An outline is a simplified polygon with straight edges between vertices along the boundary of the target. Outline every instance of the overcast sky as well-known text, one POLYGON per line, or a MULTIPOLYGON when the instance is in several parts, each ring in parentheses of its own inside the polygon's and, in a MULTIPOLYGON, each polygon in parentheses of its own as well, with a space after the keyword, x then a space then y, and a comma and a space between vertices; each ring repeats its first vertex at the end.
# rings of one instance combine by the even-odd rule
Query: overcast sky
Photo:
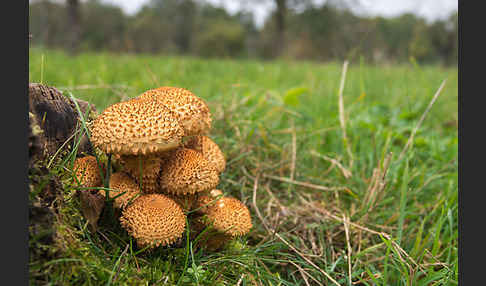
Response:
MULTIPOLYGON (((453 11, 458 9, 458 0, 360 0, 364 12, 370 15, 395 16, 408 12, 411 12, 423 17, 430 21, 446 17, 453 11)), ((273 4, 274 1, 260 1, 266 4, 241 4, 247 1, 235 0, 205 0, 217 6, 224 7, 232 14, 243 8, 254 12, 256 24, 260 27, 263 23, 266 17, 275 7, 273 4)), ((110 3, 120 6, 128 14, 133 14, 137 12, 139 8, 150 0, 102 0, 103 2, 110 3)), ((322 3, 326 0, 315 0, 316 3, 322 3)), ((250 1, 254 3, 257 1, 250 1)))

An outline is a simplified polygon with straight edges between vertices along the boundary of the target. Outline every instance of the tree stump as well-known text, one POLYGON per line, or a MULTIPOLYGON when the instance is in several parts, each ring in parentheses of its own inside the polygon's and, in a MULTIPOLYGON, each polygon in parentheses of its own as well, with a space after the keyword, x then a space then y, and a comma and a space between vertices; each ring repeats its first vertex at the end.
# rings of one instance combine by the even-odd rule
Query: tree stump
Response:
MULTIPOLYGON (((79 115, 77 109, 73 100, 63 95, 58 89, 37 83, 29 83, 29 90, 29 167, 31 167, 33 162, 47 159, 54 155, 61 147, 69 149, 74 141, 76 131, 82 127, 79 115)), ((89 153, 93 152, 91 144, 85 135, 78 147, 78 153, 84 152, 89 153)), ((91 104, 85 101, 76 99, 83 116, 89 108, 91 114, 96 112, 96 108, 91 104)))
MULTIPOLYGON (((72 150, 74 143, 80 138, 74 134, 82 134, 78 132, 82 127, 79 114, 73 100, 63 95, 58 89, 37 83, 29 83, 29 92, 28 96, 29 108, 29 132, 28 136, 29 162, 29 235, 37 245, 28 245, 31 260, 46 259, 55 255, 44 249, 50 249, 49 245, 54 244, 55 230, 54 224, 58 213, 58 208, 62 201, 61 191, 63 186, 59 179, 51 174, 47 164, 54 155, 61 158, 72 150)), ((81 140, 78 149, 78 154, 84 153, 93 154, 93 149, 88 139, 85 135, 81 140)), ((84 116, 89 109, 92 114, 97 113, 93 104, 77 99, 77 103, 84 116)))

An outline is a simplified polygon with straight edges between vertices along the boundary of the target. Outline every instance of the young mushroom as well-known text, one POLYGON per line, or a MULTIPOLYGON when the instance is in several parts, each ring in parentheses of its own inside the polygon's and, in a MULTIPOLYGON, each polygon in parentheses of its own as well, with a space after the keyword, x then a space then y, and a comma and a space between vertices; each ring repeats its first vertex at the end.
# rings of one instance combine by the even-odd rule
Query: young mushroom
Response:
MULTIPOLYGON (((114 207, 123 209, 141 193, 140 189, 138 185, 130 176, 123 172, 117 172, 110 175, 109 188, 113 190, 109 192, 110 198, 114 198, 114 207)), ((99 193, 103 196, 105 196, 105 190, 100 190, 99 193)))
POLYGON ((217 189, 213 189, 210 191, 205 191, 198 193, 193 204, 193 209, 197 212, 195 213, 204 214, 207 212, 207 208, 212 204, 216 203, 218 199, 222 198, 223 197, 223 193, 221 190, 217 189))
MULTIPOLYGON (((91 188, 101 187, 103 184, 104 168, 99 166, 96 157, 89 155, 88 156, 80 157, 75 160, 73 166, 73 171, 75 183, 80 185, 80 187, 91 188)), ((84 217, 88 222, 91 230, 95 231, 102 211, 104 207, 104 199, 98 193, 98 189, 81 189, 76 192, 80 200, 80 205, 81 211, 84 217)))
POLYGON ((175 195, 179 195, 195 194, 195 193, 215 188, 219 182, 218 173, 210 163, 198 152, 194 150, 185 148, 178 148, 170 153, 163 161, 161 167, 162 171, 159 178, 159 185, 162 192, 175 195))
POLYGON ((165 195, 176 202, 182 209, 185 213, 189 212, 189 211, 193 210, 193 207, 196 201, 197 194, 176 195, 173 194, 163 194, 165 195))
POLYGON ((122 211, 122 215, 120 218, 120 224, 131 236, 135 238, 138 246, 152 248, 160 246, 166 246, 171 244, 182 237, 186 224, 185 216, 180 206, 171 199, 164 195, 160 194, 145 194, 136 199, 122 211))
POLYGON ((203 215, 198 217, 193 220, 195 229, 200 231, 205 227, 211 227, 213 231, 212 232, 208 232, 204 238, 207 240, 205 244, 208 249, 215 250, 221 247, 227 242, 233 238, 247 234, 252 227, 252 223, 249 210, 242 202, 235 198, 231 197, 221 197, 215 201, 215 199, 221 196, 222 192, 219 190, 214 190, 208 194, 199 195, 194 206, 200 208, 198 212, 203 215))
POLYGON ((218 173, 220 173, 224 171, 226 165, 226 161, 223 153, 217 144, 207 136, 201 135, 197 136, 194 136, 184 143, 184 147, 192 149, 197 151, 201 153, 205 159, 209 161, 215 168, 218 173))
POLYGON ((195 245, 195 247, 201 247, 206 249, 210 251, 215 251, 219 250, 225 246, 229 242, 233 239, 233 237, 223 232, 220 232, 211 227, 211 223, 206 216, 199 216, 190 220, 191 236, 193 240, 197 237, 199 237, 198 241, 195 245))
POLYGON ((90 155, 78 158, 74 161, 73 170, 77 182, 79 182, 80 186, 88 188, 95 187, 100 187, 102 184, 102 176, 100 172, 100 168, 97 162, 96 157, 90 155))
POLYGON ((158 189, 158 178, 161 168, 162 158, 158 155, 124 155, 120 156, 119 160, 123 166, 124 171, 130 174, 130 176, 136 180, 142 186, 144 193, 155 193, 158 189))
POLYGON ((204 212, 207 217, 215 229, 219 231, 230 235, 234 237, 243 235, 249 232, 252 227, 251 217, 249 210, 242 202, 235 198, 231 197, 222 197, 213 204, 210 204, 204 212))

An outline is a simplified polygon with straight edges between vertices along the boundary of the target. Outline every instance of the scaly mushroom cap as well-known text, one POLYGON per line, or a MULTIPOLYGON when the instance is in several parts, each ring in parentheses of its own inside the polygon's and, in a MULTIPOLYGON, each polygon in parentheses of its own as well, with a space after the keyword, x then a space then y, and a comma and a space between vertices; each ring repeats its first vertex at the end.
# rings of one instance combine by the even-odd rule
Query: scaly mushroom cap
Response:
POLYGON ((185 148, 178 148, 170 153, 163 161, 161 167, 161 173, 159 179, 159 185, 162 191, 171 194, 179 195, 194 194, 201 191, 210 190, 216 187, 219 182, 218 173, 210 163, 198 152, 194 150, 185 148))
POLYGON ((184 212, 187 212, 193 209, 193 206, 196 200, 196 194, 190 195, 186 195, 178 196, 180 195, 167 194, 167 198, 168 197, 172 199, 181 207, 184 212))
POLYGON ((89 155, 88 156, 77 158, 74 163, 73 168, 75 175, 81 186, 90 188, 91 187, 98 187, 102 185, 102 178, 99 167, 97 163, 96 157, 89 155))
POLYGON ((161 152, 176 148, 180 144, 183 134, 183 130, 179 123, 175 114, 166 107, 151 100, 129 100, 114 104, 105 109, 94 121, 91 127, 91 142, 97 147, 106 153, 115 153, 129 155, 145 154, 161 152))
MULTIPOLYGON (((117 172, 110 175, 109 189, 113 189, 109 193, 110 198, 116 197, 114 201, 114 206, 117 208, 123 208, 127 206, 129 202, 134 201, 137 195, 141 194, 139 186, 129 175, 123 172, 117 172), (119 194, 124 193, 123 196, 119 194)), ((107 195, 105 190, 99 190, 99 193, 103 196, 107 195)))
POLYGON ((233 236, 240 236, 248 233, 252 226, 251 218, 249 210, 242 202, 235 198, 231 197, 222 197, 215 203, 208 206, 205 212, 206 220, 218 231, 233 236))
POLYGON ((184 129, 184 136, 189 136, 203 134, 207 132, 211 127, 211 115, 207 104, 200 98, 195 95, 190 91, 186 89, 177 87, 168 87, 166 86, 146 91, 136 98, 139 99, 154 99, 166 106, 177 114, 180 123, 184 129))
POLYGON ((223 191, 216 189, 214 189, 210 191, 206 191, 198 193, 193 204, 193 209, 197 211, 196 212, 200 214, 204 214, 207 212, 207 208, 211 205, 216 203, 223 195, 223 191))
POLYGON ((202 136, 195 136, 189 139, 184 145, 184 147, 192 149, 202 153, 205 159, 207 159, 210 163, 214 165, 218 173, 224 171, 226 165, 226 161, 223 153, 217 144, 207 136, 200 135, 202 136))
POLYGON ((173 243, 183 235, 186 223, 185 216, 180 206, 176 204, 173 200, 162 194, 146 194, 138 198, 123 211, 119 221, 121 225, 129 234, 135 238, 139 247, 151 246, 150 248, 169 245, 173 243))
POLYGON ((145 193, 155 193, 159 187, 158 186, 158 178, 162 161, 161 157, 157 155, 148 155, 144 156, 140 155, 121 155, 120 158, 121 163, 123 166, 124 170, 128 173, 134 178, 136 182, 142 185, 142 191, 145 193))
POLYGON ((220 249, 228 242, 234 238, 231 235, 218 231, 213 228, 202 233, 210 223, 206 216, 200 216, 194 218, 190 220, 192 237, 193 241, 196 237, 199 237, 197 243, 194 247, 202 247, 207 249, 210 251, 215 251, 220 249))

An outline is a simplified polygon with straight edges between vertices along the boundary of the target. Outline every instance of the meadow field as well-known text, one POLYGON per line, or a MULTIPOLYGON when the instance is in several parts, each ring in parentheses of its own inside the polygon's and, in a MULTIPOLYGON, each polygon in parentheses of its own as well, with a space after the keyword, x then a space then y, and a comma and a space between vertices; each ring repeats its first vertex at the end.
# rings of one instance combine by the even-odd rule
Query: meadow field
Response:
POLYGON ((457 285, 458 269, 458 68, 419 65, 413 61, 396 65, 374 66, 358 60, 351 62, 343 74, 343 62, 325 63, 274 61, 208 59, 169 56, 87 53, 72 57, 60 51, 31 48, 29 56, 29 82, 40 82, 94 104, 99 112, 111 104, 134 97, 149 89, 161 86, 175 86, 187 88, 206 101, 212 113, 213 125, 210 136, 221 148, 228 160, 218 188, 244 202, 250 210, 254 225, 250 234, 233 242, 222 251, 210 252, 192 247, 193 241, 185 239, 176 245, 149 252, 137 248, 128 234, 114 220, 113 225, 101 225, 97 233, 91 233, 80 211, 74 188, 65 185, 62 207, 55 225, 57 235, 55 245, 43 245, 32 236, 29 241, 31 248, 52 248, 60 253, 56 259, 31 258, 28 264, 31 285, 391 285, 457 285), (431 101, 445 79, 445 85, 431 106, 431 101))

